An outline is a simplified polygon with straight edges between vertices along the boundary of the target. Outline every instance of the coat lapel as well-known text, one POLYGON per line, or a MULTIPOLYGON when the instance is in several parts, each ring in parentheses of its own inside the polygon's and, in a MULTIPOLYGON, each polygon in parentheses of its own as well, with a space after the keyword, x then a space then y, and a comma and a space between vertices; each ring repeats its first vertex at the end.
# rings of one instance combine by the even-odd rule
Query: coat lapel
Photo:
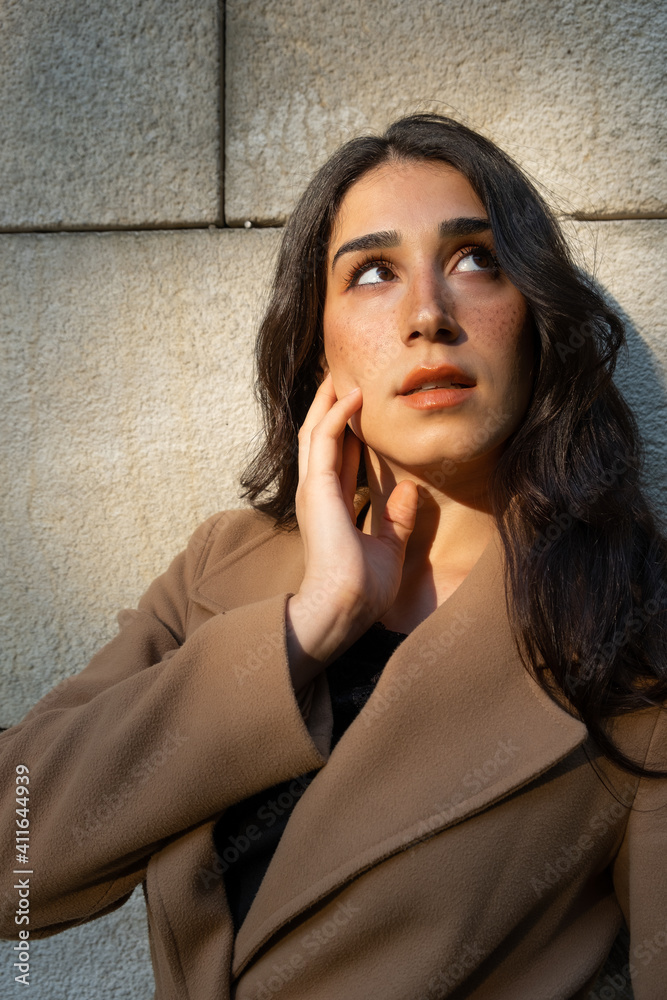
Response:
MULTIPOLYGON (((297 804, 236 940, 232 972, 237 977, 256 952, 288 922, 369 867, 482 811, 550 768, 585 740, 586 727, 558 706, 526 672, 514 644, 506 613, 501 545, 494 540, 456 592, 406 638, 387 664, 370 699, 297 804)), ((298 586, 303 567, 298 535, 281 539, 281 585, 293 592, 298 586)), ((324 684, 315 687, 313 710, 321 713, 329 692, 324 684)), ((213 574, 200 584, 200 601, 214 588, 213 574)), ((255 594, 262 558, 260 545, 253 563, 255 594)))

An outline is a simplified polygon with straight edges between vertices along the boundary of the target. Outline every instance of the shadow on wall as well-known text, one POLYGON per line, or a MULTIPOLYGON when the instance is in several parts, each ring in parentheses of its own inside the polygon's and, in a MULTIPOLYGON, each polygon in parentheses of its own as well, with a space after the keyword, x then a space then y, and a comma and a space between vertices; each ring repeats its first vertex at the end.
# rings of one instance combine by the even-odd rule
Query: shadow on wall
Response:
POLYGON ((645 448, 645 460, 643 474, 643 484, 647 494, 654 504, 663 531, 667 532, 667 477, 665 467, 665 436, 664 429, 667 424, 667 386, 665 382, 665 375, 651 349, 620 305, 601 285, 596 285, 607 302, 621 317, 625 326, 627 338, 627 351, 620 354, 616 371, 615 382, 640 424, 640 435, 645 448))

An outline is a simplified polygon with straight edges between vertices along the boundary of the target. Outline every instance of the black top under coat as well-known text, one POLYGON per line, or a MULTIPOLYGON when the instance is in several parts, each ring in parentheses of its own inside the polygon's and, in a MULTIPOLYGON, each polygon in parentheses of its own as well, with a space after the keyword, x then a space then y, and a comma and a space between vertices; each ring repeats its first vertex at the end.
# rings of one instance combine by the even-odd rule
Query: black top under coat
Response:
MULTIPOLYGON (((216 874, 222 868, 228 900, 236 933, 247 914, 293 810, 305 790, 320 770, 315 769, 297 778, 284 781, 245 799, 229 808, 215 824, 213 837, 217 855, 216 874)), ((333 714, 332 750, 361 711, 370 697, 388 660, 404 638, 404 634, 391 631, 376 623, 326 669, 333 714)))

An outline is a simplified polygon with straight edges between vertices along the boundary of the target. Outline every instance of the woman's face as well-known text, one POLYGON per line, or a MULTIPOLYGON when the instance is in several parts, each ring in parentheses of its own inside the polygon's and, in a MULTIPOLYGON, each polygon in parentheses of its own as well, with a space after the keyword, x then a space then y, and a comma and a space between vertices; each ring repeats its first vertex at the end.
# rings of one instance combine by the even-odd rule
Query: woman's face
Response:
POLYGON ((339 211, 330 245, 324 318, 324 344, 326 360, 338 397, 359 386, 363 396, 362 408, 350 422, 356 434, 392 468, 422 474, 427 468, 453 471, 469 464, 493 467, 505 442, 521 421, 530 398, 533 351, 525 298, 496 266, 492 236, 485 210, 464 175, 441 162, 393 163, 384 164, 361 177, 348 191, 339 211))

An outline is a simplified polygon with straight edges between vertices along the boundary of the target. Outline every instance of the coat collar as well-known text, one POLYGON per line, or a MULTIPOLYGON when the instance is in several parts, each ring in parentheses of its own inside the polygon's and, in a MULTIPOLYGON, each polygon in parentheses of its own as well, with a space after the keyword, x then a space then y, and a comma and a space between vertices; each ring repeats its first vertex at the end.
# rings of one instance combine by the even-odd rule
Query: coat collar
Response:
MULTIPOLYGON (((369 701, 298 802, 236 940, 232 972, 237 977, 260 948, 289 921, 368 868, 482 811, 551 768, 586 740, 586 727, 553 701, 528 674, 516 650, 507 618, 501 545, 495 538, 456 592, 412 632, 390 658, 369 701)), ((269 530, 234 555, 235 571, 227 559, 210 570, 200 583, 195 599, 219 610, 243 604, 250 588, 258 601, 258 578, 275 593, 296 591, 304 569, 298 533, 280 537, 269 530), (271 566, 281 567, 276 574, 263 574, 268 547, 281 549, 277 560, 271 552, 271 566)), ((315 685, 312 711, 321 716, 328 706, 328 688, 322 676, 315 685)))

